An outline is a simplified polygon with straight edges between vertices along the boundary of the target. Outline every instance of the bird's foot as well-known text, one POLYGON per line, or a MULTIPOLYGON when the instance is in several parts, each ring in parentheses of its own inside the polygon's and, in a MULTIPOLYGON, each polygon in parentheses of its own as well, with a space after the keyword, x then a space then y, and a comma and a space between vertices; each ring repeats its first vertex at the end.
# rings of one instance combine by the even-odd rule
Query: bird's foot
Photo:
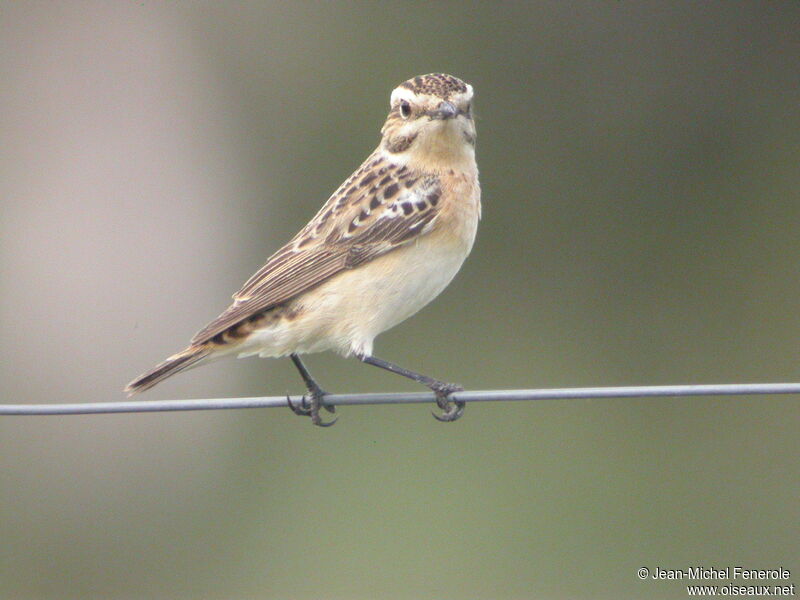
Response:
POLYGON ((428 386, 435 393, 437 406, 442 410, 441 414, 432 413, 435 419, 442 422, 451 422, 457 420, 463 415, 465 408, 465 402, 457 400, 451 401, 449 397, 452 393, 465 390, 462 386, 455 384, 436 381, 428 386))
POLYGON ((303 395, 300 405, 295 405, 287 394, 287 403, 289 407, 296 415, 303 416, 310 416, 313 425, 324 427, 329 427, 335 424, 338 419, 338 417, 328 422, 323 421, 320 414, 320 408, 323 408, 329 412, 335 413, 335 406, 323 404, 323 400, 327 393, 318 386, 308 388, 308 395, 303 395))

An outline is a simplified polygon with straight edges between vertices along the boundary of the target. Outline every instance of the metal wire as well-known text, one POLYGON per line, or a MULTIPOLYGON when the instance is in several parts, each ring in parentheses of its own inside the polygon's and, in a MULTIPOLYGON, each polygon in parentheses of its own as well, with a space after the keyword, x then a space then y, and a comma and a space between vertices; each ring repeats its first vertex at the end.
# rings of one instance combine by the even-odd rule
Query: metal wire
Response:
MULTIPOLYGON (((512 390, 465 391, 452 394, 451 399, 468 402, 523 401, 570 399, 594 399, 705 396, 727 396, 781 394, 800 394, 800 383, 757 383, 752 384, 673 385, 657 386, 603 387, 512 390)), ((128 413, 282 407, 288 406, 286 397, 250 397, 238 398, 113 402, 33 405, 29 404, 0 404, 0 415, 62 415, 128 413)), ((434 403, 433 393, 368 393, 364 394, 331 394, 326 396, 323 403, 336 406, 355 405, 422 403, 434 403)), ((292 402, 296 405, 303 401, 301 397, 293 397, 292 402)))

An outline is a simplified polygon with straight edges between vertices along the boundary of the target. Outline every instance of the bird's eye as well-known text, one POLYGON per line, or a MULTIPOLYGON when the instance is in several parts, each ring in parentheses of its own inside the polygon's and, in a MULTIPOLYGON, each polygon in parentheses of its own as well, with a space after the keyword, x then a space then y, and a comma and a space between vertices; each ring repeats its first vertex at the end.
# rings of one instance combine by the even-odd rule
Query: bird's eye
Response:
POLYGON ((399 105, 401 115, 405 120, 410 116, 411 112, 411 108, 410 104, 406 101, 402 100, 399 105))

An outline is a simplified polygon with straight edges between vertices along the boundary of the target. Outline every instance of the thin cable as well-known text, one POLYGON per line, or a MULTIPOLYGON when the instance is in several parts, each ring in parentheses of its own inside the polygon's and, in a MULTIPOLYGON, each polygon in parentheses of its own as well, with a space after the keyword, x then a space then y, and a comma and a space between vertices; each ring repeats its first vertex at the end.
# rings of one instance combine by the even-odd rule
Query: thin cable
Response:
MULTIPOLYGON (((800 394, 800 383, 764 383, 760 384, 724 384, 571 388, 512 390, 466 391, 451 394, 451 399, 467 402, 520 401, 571 399, 645 398, 652 397, 719 396, 790 394, 800 394)), ((183 400, 137 401, 61 404, 0 404, 0 415, 65 415, 156 412, 284 407, 288 406, 286 397, 250 397, 235 398, 183 400)), ((434 403, 433 393, 410 393, 331 394, 325 397, 323 404, 336 406, 357 405, 423 403, 434 403)), ((296 405, 302 401, 302 397, 293 397, 292 402, 296 405)))

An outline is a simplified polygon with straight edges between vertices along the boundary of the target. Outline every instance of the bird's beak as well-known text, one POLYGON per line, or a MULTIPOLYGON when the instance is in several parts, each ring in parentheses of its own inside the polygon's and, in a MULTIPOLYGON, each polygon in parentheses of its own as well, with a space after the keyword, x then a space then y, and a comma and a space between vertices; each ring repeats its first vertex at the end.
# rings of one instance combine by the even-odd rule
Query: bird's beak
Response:
POLYGON ((453 118, 458 114, 458 110, 455 105, 448 101, 442 101, 439 105, 437 109, 429 113, 431 119, 440 120, 444 120, 453 118))

